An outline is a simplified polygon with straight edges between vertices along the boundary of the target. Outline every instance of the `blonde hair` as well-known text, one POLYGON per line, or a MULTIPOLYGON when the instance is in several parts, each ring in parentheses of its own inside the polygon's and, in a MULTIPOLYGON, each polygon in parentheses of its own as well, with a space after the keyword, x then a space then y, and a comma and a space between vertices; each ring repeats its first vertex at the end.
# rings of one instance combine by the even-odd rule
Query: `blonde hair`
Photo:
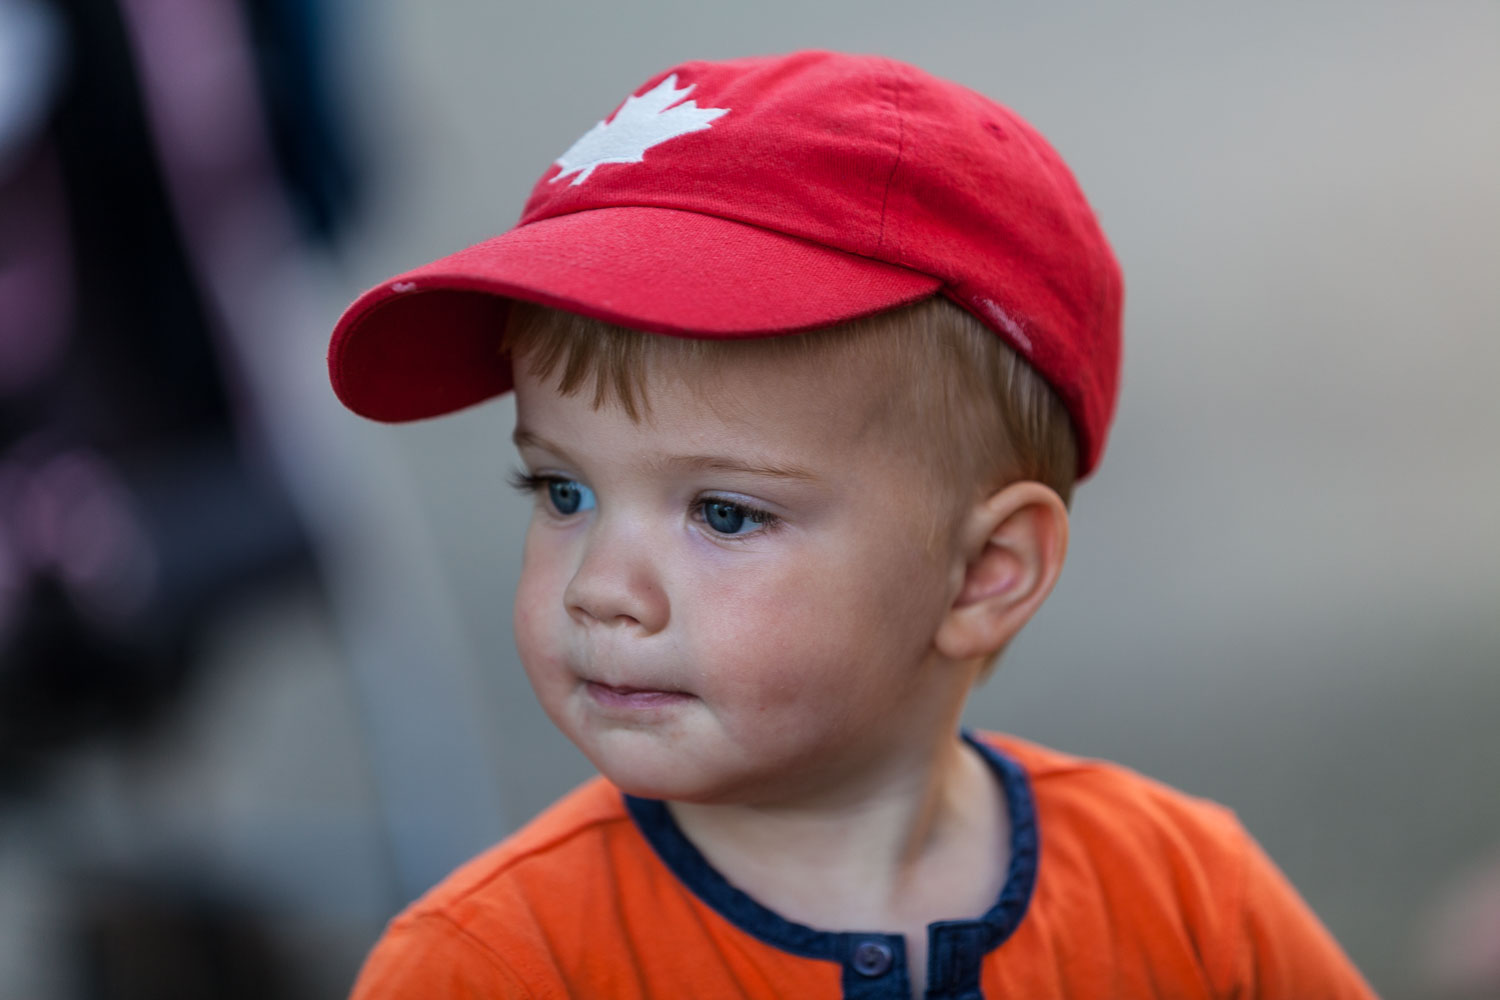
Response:
POLYGON ((822 362, 852 354, 873 360, 905 398, 891 408, 900 415, 896 426, 916 433, 912 445, 930 457, 957 502, 966 505, 1011 481, 1034 480, 1050 487, 1067 503, 1071 498, 1078 463, 1076 438, 1066 409, 1050 385, 1018 354, 976 318, 940 295, 914 304, 803 334, 776 337, 710 340, 646 333, 576 314, 517 301, 511 304, 502 348, 512 357, 524 357, 532 372, 568 396, 591 388, 594 407, 617 401, 633 420, 650 412, 646 378, 653 367, 666 362, 726 364, 748 352, 760 352, 786 362, 822 362))

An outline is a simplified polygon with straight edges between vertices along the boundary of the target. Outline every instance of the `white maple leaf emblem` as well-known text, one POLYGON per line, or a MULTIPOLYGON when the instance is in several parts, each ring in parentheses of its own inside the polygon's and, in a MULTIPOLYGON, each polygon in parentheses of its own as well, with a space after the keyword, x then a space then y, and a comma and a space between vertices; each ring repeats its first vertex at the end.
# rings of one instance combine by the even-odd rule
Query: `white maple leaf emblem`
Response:
POLYGON ((681 89, 676 88, 677 77, 675 72, 645 94, 628 97, 611 122, 599 121, 554 162, 564 169, 551 179, 551 184, 575 172, 572 186, 582 184, 599 165, 610 163, 633 163, 642 161, 647 150, 656 145, 685 134, 709 128, 710 123, 730 110, 726 108, 699 108, 694 100, 677 103, 695 88, 695 83, 681 89))

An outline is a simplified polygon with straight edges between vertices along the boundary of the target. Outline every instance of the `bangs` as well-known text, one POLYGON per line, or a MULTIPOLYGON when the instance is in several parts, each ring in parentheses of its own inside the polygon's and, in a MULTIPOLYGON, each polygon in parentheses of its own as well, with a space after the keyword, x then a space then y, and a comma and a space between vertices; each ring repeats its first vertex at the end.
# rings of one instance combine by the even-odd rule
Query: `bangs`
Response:
MULTIPOLYGON (((734 339, 702 339, 641 332, 581 315, 512 300, 501 349, 513 360, 522 358, 535 375, 567 396, 587 393, 594 409, 616 402, 634 422, 650 415, 648 382, 653 371, 721 371, 752 355, 821 370, 857 359, 869 363, 884 389, 894 442, 916 450, 931 462, 963 503, 1017 479, 1040 481, 1069 503, 1079 460, 1070 416, 1050 385, 1017 353, 984 324, 940 295, 920 302, 839 325, 792 335, 734 339)), ((704 378, 690 383, 695 390, 712 381, 704 378)))

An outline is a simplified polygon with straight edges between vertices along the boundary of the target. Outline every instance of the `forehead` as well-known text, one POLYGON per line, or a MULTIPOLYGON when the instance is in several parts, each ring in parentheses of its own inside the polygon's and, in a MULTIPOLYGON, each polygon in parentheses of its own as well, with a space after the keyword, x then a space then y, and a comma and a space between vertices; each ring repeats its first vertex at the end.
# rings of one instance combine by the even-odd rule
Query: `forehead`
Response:
POLYGON ((885 368, 865 353, 813 344, 789 351, 782 345, 751 341, 717 346, 713 353, 671 352, 653 356, 645 367, 641 413, 634 418, 611 396, 596 401, 592 381, 567 395, 558 390, 558 377, 540 378, 522 356, 514 359, 519 424, 524 431, 541 432, 542 426, 592 439, 604 435, 614 447, 627 441, 690 448, 711 442, 778 451, 839 455, 890 448, 889 422, 896 386, 885 368))

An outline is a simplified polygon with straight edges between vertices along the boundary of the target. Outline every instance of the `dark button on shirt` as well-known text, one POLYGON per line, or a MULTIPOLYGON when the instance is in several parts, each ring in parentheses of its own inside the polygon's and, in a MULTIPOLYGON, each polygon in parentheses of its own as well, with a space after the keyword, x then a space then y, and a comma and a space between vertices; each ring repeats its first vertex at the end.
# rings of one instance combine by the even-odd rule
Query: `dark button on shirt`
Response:
POLYGON ((860 974, 869 977, 877 977, 886 973, 891 967, 893 960, 893 952, 890 946, 883 942, 874 940, 867 940, 856 946, 852 958, 853 967, 860 974))

